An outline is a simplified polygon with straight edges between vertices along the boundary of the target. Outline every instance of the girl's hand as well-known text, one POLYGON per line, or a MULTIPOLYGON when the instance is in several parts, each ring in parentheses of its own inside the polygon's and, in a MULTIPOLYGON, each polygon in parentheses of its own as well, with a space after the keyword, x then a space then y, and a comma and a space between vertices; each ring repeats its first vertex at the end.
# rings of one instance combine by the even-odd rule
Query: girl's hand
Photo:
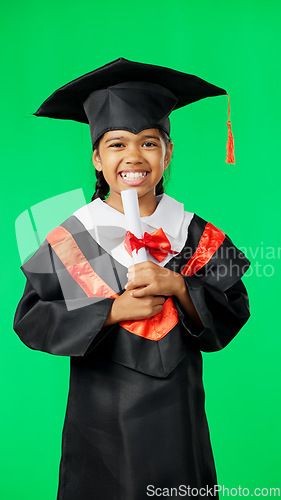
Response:
POLYGON ((108 317, 104 325, 106 326, 123 321, 132 320, 139 320, 149 318, 162 311, 165 298, 160 296, 147 295, 141 298, 133 298, 129 291, 125 291, 122 295, 118 296, 114 301, 110 312, 108 317))
POLYGON ((173 295, 177 297, 181 305, 185 312, 193 322, 197 333, 200 333, 204 327, 190 296, 185 283, 184 279, 182 275, 148 261, 149 262, 142 263, 132 266, 128 270, 128 283, 126 286, 126 290, 130 293, 132 297, 138 300, 148 297, 155 296, 169 296, 173 295))
POLYGON ((173 295, 178 296, 182 293, 185 286, 183 279, 181 275, 166 268, 160 266, 152 262, 148 261, 146 262, 134 265, 128 268, 128 282, 125 287, 127 291, 130 291, 132 297, 138 298, 152 295, 157 296, 169 296, 173 295))

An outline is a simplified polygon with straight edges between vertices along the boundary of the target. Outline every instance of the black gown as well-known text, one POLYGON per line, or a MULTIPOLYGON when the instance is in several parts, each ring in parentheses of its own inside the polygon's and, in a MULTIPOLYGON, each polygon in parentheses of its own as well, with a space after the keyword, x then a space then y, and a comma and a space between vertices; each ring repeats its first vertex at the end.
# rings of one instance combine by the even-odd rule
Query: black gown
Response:
MULTIPOLYGON (((199 498, 213 498, 214 494, 199 489, 214 486, 217 481, 204 405, 204 390, 202 380, 202 351, 215 351, 226 347, 250 317, 248 296, 241 278, 251 263, 226 234, 216 250, 212 246, 219 232, 208 239, 207 227, 217 229, 195 214, 188 228, 187 241, 180 254, 172 257, 165 267, 181 274, 201 246, 201 264, 193 275, 183 275, 189 293, 204 326, 201 332, 196 329, 181 307, 176 297, 172 297, 172 309, 168 309, 168 315, 163 323, 164 333, 156 340, 133 333, 119 324, 103 327, 113 302, 114 297, 89 297, 70 273, 46 239, 35 253, 21 268, 27 279, 25 289, 15 314, 14 329, 22 341, 30 348, 57 355, 70 356, 70 379, 68 400, 62 439, 62 453, 59 476, 58 500, 144 500, 149 498, 148 492, 169 493, 169 498, 178 498, 180 489, 195 488, 192 495, 199 498), (169 319, 170 310, 177 319, 175 326, 169 319)), ((74 214, 60 225, 71 235, 96 274, 118 295, 124 292, 127 269, 100 247, 74 214)))

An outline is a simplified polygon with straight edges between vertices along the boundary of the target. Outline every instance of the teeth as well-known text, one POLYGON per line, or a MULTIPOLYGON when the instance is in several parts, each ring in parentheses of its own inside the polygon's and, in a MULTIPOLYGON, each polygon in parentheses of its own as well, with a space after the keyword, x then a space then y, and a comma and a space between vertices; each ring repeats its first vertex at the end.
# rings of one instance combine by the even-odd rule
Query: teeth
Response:
POLYGON ((121 172, 121 174, 120 174, 122 178, 132 180, 140 179, 146 177, 147 173, 148 172, 121 172))

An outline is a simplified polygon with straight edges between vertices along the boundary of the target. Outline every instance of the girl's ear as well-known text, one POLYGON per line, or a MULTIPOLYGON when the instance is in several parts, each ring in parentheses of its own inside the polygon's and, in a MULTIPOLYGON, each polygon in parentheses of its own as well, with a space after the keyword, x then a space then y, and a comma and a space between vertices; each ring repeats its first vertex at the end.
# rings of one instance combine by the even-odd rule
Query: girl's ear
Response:
POLYGON ((92 161, 94 166, 95 166, 96 170, 100 171, 102 170, 102 166, 100 157, 97 149, 94 149, 92 157, 92 161))
POLYGON ((173 150, 173 146, 174 146, 172 141, 171 141, 168 146, 164 163, 164 169, 166 169, 168 167, 172 157, 173 150))

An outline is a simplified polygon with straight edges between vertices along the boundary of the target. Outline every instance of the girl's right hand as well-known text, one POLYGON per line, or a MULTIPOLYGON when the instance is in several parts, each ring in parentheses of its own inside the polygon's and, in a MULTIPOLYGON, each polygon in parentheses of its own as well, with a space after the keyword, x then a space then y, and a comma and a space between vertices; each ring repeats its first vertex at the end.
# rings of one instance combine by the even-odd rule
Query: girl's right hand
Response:
POLYGON ((108 317, 104 325, 105 326, 111 325, 122 321, 133 320, 139 320, 149 318, 162 311, 163 307, 163 303, 165 302, 165 297, 161 296, 157 296, 149 295, 144 297, 136 298, 131 296, 129 291, 125 291, 122 295, 118 296, 114 301, 110 312, 108 317))

